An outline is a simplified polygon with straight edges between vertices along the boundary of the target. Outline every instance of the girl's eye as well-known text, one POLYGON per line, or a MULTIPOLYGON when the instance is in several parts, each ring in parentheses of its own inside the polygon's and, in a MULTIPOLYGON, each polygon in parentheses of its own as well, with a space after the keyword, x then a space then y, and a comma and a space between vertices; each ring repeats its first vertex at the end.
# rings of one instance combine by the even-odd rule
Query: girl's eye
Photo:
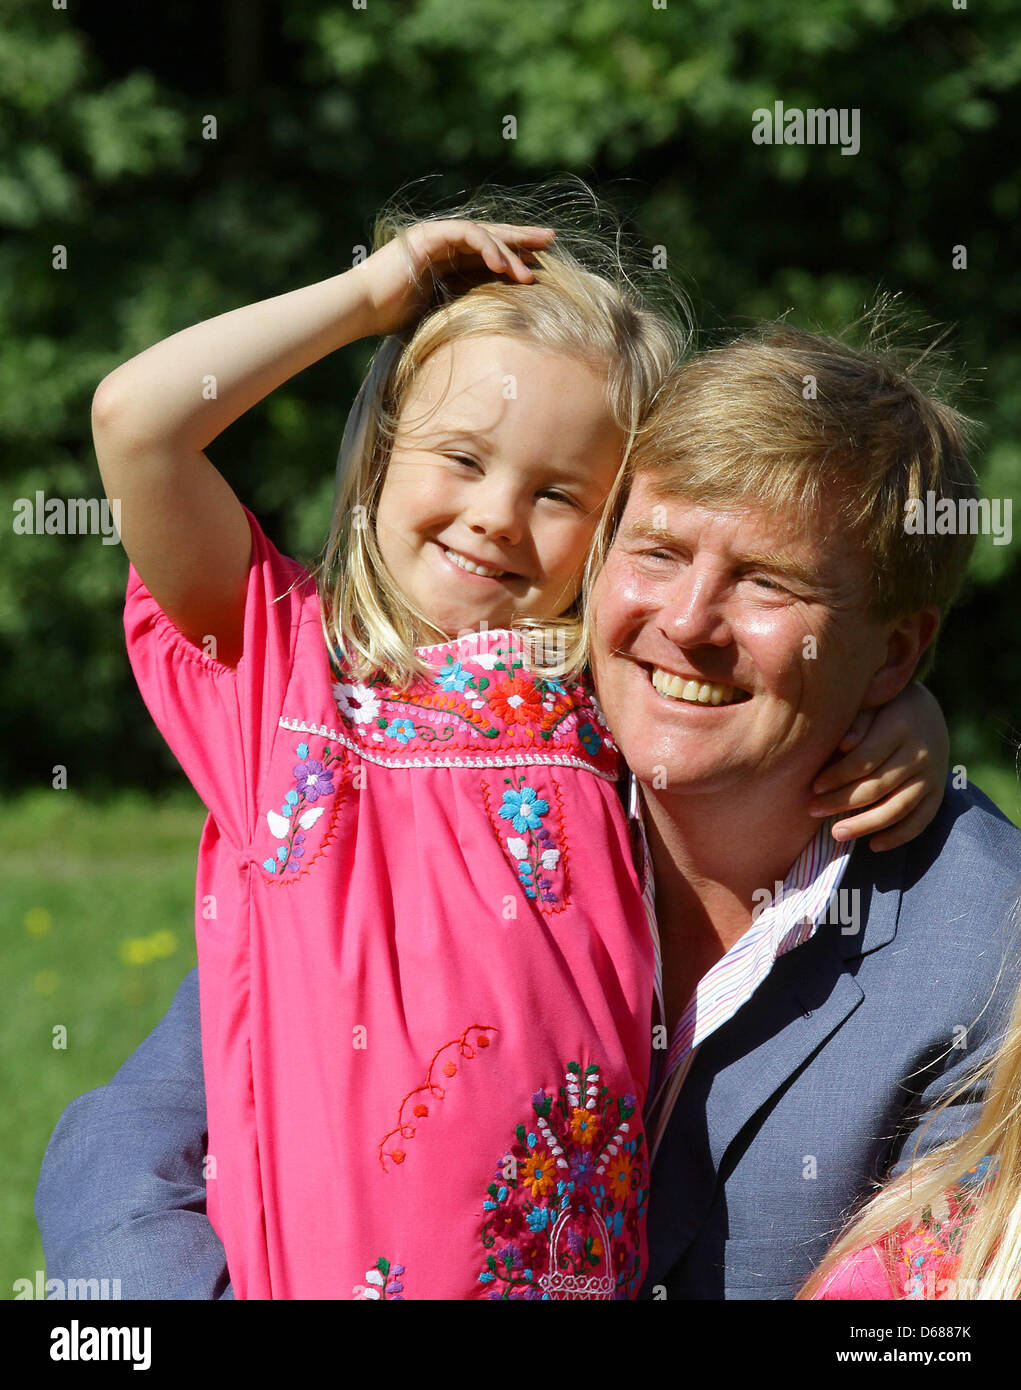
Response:
POLYGON ((478 461, 468 456, 454 455, 447 455, 451 460, 469 467, 479 469, 481 466, 478 461))
POLYGON ((565 503, 571 506, 576 506, 575 499, 565 494, 552 490, 548 490, 538 495, 551 498, 553 500, 565 503))

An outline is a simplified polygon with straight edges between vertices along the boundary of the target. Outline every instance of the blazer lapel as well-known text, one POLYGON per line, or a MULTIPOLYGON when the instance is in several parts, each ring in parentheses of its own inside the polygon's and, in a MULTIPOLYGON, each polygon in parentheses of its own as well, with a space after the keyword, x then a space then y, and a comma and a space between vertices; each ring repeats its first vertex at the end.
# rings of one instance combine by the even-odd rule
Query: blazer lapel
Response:
POLYGON ((701 1045, 663 1138, 652 1175, 649 1232, 650 1261, 647 1285, 663 1281, 700 1231, 712 1207, 720 1171, 728 1148, 754 1114, 858 1007, 865 995, 848 969, 848 961, 887 944, 895 934, 900 901, 904 857, 902 849, 878 856, 858 845, 840 886, 851 909, 851 923, 823 922, 810 941, 782 956, 751 999, 701 1045))

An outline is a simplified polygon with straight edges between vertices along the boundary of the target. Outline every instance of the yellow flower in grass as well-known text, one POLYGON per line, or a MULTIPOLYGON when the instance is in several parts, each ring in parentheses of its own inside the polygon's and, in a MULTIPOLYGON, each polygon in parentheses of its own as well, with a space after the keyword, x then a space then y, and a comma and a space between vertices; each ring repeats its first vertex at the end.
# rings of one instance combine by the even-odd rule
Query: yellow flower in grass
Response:
POLYGON ((122 941, 119 950, 120 958, 125 965, 144 965, 156 959, 167 958, 176 952, 178 944, 176 934, 166 929, 161 929, 146 937, 137 937, 127 938, 122 941))
POLYGON ((176 935, 171 930, 163 929, 155 932, 149 937, 149 948, 150 958, 167 958, 176 952, 178 943, 176 935))
POLYGON ((52 926, 52 917, 47 909, 40 907, 33 907, 25 915, 23 921, 26 931, 33 936, 41 936, 47 934, 52 926))
POLYGON ((532 1153, 525 1162, 522 1171, 522 1183, 530 1188, 532 1197, 537 1198, 544 1196, 554 1185, 555 1169, 552 1157, 547 1154, 532 1153))
POLYGON ((574 1139, 586 1145, 593 1145, 598 1135, 600 1127, 598 1116, 594 1112, 587 1109, 578 1107, 573 1110, 571 1121, 571 1134, 574 1139))
POLYGON ((123 940, 120 945, 119 953, 122 963, 130 965, 140 965, 148 963, 150 956, 149 941, 145 938, 136 937, 123 940))

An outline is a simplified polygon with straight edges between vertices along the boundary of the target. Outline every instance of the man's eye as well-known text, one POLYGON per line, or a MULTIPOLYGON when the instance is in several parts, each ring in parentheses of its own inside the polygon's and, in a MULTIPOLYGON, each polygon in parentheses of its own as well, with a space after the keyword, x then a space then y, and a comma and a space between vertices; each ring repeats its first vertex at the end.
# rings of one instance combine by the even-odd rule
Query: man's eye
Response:
POLYGON ((752 576, 753 582, 759 587, 768 591, 780 593, 786 592, 782 585, 773 580, 763 576, 752 576))

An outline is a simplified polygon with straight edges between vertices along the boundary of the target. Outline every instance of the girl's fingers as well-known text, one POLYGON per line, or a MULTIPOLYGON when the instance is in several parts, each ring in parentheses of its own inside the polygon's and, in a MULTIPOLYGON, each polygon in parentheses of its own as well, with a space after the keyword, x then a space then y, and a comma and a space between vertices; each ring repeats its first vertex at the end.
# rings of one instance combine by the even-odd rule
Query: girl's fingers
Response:
POLYGON ((916 810, 905 817, 894 826, 873 837, 869 842, 870 849, 877 851, 892 849, 913 839, 930 823, 938 810, 942 799, 929 795, 916 810))
POLYGON ((508 274, 520 282, 529 283, 534 279, 533 273, 520 256, 515 253, 508 244, 499 238, 493 237, 493 241, 503 262, 504 273, 508 274))
POLYGON ((931 807, 926 804, 930 799, 926 796, 918 797, 910 786, 895 793, 882 802, 857 815, 837 821, 832 828, 833 839, 845 841, 880 832, 881 846, 878 842, 873 848, 891 848, 912 838, 931 818, 931 807))
POLYGON ((822 796, 815 795, 809 805, 808 811, 813 817, 824 818, 841 812, 871 806, 898 789, 913 790, 916 797, 921 797, 931 790, 920 773, 909 773, 901 762, 891 760, 870 775, 862 775, 822 796))
POLYGON ((826 769, 817 776, 813 784, 813 791, 818 797, 844 787, 850 783, 858 781, 875 771, 885 759, 880 760, 871 756, 860 748, 855 748, 834 764, 826 769))
POLYGON ((441 221, 421 224, 411 232, 421 232, 420 254, 425 264, 445 262, 453 270, 466 260, 478 258, 495 274, 506 274, 527 284, 534 278, 530 269, 512 247, 541 248, 556 236, 552 229, 517 227, 507 224, 486 224, 467 221, 441 221))
MULTIPOLYGON (((483 226, 482 231, 484 251, 483 258, 487 266, 496 273, 506 274, 522 283, 531 283, 535 277, 530 267, 514 249, 515 241, 499 236, 493 227, 483 226)), ((519 239, 516 244, 524 249, 519 239)))
POLYGON ((530 246, 547 244, 555 238, 556 232, 551 228, 532 226, 522 226, 511 224, 484 224, 477 224, 485 227, 495 236, 512 245, 530 246))
POLYGON ((850 727, 838 744, 838 749, 843 752, 849 752, 858 747, 868 732, 872 724, 874 715, 872 710, 862 710, 855 718, 850 727))

